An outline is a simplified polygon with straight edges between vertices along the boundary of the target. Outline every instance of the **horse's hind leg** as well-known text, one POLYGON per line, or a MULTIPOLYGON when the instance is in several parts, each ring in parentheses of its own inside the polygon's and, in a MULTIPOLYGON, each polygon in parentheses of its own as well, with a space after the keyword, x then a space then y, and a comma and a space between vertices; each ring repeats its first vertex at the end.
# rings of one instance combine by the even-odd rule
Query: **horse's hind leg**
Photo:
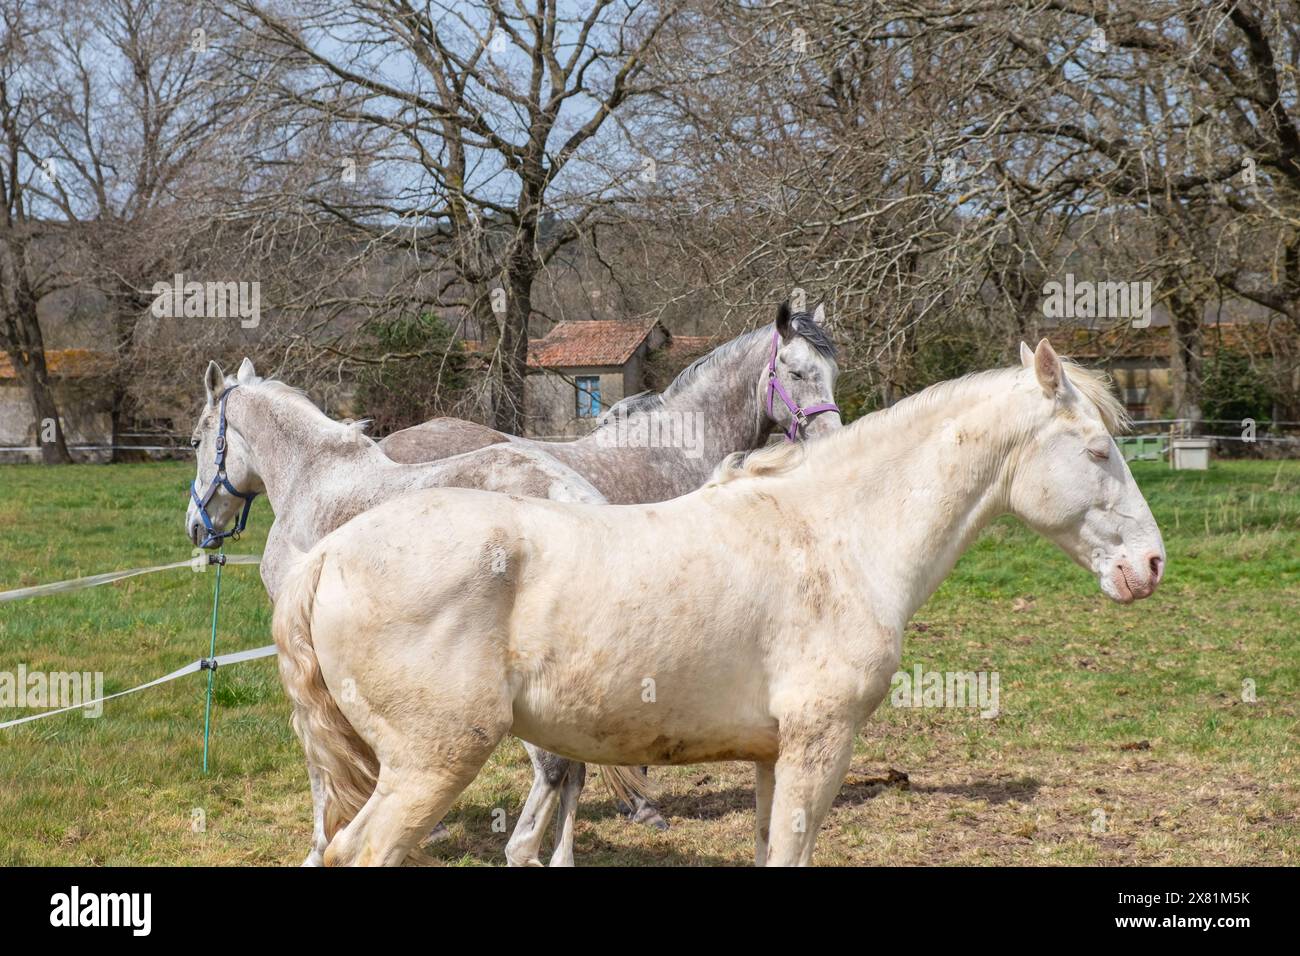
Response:
POLYGON ((534 779, 519 819, 505 850, 508 866, 541 866, 539 855, 546 828, 561 796, 562 787, 570 772, 571 762, 524 741, 524 745, 534 769, 534 779))
POLYGON ((755 792, 756 811, 755 828, 755 866, 765 866, 767 862, 774 790, 775 786, 775 764, 771 762, 755 762, 756 775, 755 792))
POLYGON ((574 867, 573 845, 579 797, 585 783, 586 764, 578 762, 571 762, 562 786, 556 825, 556 844, 550 863, 552 867, 574 867))
MULTIPOLYGON (((631 794, 631 806, 622 799, 616 800, 616 810, 631 822, 639 823, 660 831, 666 831, 671 828, 659 811, 656 804, 648 798, 637 794, 631 794)), ((648 766, 639 766, 642 777, 648 779, 648 766)))
POLYGON ((307 766, 311 790, 313 809, 313 824, 312 847, 302 866, 323 866, 324 852, 328 843, 325 834, 324 818, 325 802, 324 788, 319 773, 314 765, 309 762, 307 766))
MULTIPOLYGON (((660 831, 667 831, 669 826, 660 813, 656 805, 648 798, 638 795, 633 795, 633 805, 628 813, 630 821, 639 823, 660 831)), ((643 777, 648 777, 648 767, 642 766, 640 769, 643 777)))
POLYGON ((440 709, 449 703, 445 698, 435 710, 379 713, 365 711, 364 695, 351 704, 362 716, 348 718, 378 728, 372 746, 380 764, 375 789, 358 814, 332 839, 324 855, 325 865, 398 866, 442 818, 462 791, 473 781, 509 728, 510 718, 504 702, 495 707, 491 701, 468 702, 451 714, 440 709))
POLYGON ((443 816, 455 800, 474 778, 486 759, 486 755, 471 769, 465 766, 440 770, 397 771, 382 766, 375 791, 359 813, 329 844, 324 856, 326 866, 396 866, 402 864, 409 854, 443 816))

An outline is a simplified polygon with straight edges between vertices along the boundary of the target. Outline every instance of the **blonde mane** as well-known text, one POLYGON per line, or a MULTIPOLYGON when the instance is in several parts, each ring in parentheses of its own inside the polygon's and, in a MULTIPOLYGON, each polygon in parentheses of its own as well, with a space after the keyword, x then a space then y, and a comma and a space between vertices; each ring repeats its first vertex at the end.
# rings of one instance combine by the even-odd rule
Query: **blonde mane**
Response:
POLYGON ((1062 359, 1068 380, 1094 405, 1108 431, 1113 435, 1123 434, 1129 430, 1132 424, 1132 419, 1112 388, 1113 382, 1110 376, 1102 370, 1086 368, 1069 359, 1062 359))
MULTIPOLYGON (((958 378, 937 383, 887 408, 870 413, 850 426, 819 440, 819 444, 828 444, 871 423, 880 424, 890 419, 949 402, 957 395, 995 380, 1016 375, 1022 369, 1013 367, 974 372, 958 378)), ((749 453, 737 452, 726 457, 715 470, 707 485, 719 485, 743 477, 761 477, 785 474, 797 467, 805 460, 807 446, 801 442, 769 446, 749 453)), ((1084 367, 1069 359, 1061 358, 1068 380, 1096 409, 1106 429, 1113 435, 1122 433, 1130 427, 1131 421, 1124 407, 1112 390, 1110 376, 1103 371, 1084 367)))

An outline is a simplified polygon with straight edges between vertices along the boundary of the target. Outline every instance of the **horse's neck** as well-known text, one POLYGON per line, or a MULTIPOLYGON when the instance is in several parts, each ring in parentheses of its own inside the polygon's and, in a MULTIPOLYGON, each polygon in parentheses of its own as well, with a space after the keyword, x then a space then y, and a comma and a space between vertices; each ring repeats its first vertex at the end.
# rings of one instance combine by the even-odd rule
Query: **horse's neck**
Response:
MULTIPOLYGON (((1015 397, 1005 392, 974 393, 956 393, 941 407, 921 407, 879 423, 864 422, 841 440, 831 435, 828 444, 845 452, 824 466, 799 470, 815 487, 807 492, 814 498, 820 489, 841 489, 825 498, 832 510, 824 517, 833 530, 848 526, 844 542, 857 553, 866 588, 883 623, 898 630, 935 591, 982 528, 1007 509, 1007 490, 1017 453, 1015 397)), ((816 449, 817 460, 832 448, 816 449)))
POLYGON ((316 509, 324 496, 346 495, 382 455, 352 426, 336 422, 308 403, 248 387, 243 395, 231 396, 242 400, 231 413, 231 424, 250 449, 254 468, 261 478, 267 499, 279 519, 288 515, 297 502, 316 509))
MULTIPOLYGON (((626 431, 651 436, 686 436, 694 441, 690 444, 675 441, 639 449, 642 454, 655 459, 655 471, 673 486, 662 489, 665 497, 674 497, 698 488, 728 453, 756 449, 765 443, 771 430, 762 407, 758 384, 767 348, 757 336, 747 349, 740 350, 725 363, 711 365, 685 386, 671 390, 654 409, 635 413, 626 423, 626 431), (673 459, 673 469, 662 468, 665 459, 673 459)), ((621 457, 636 452, 592 434, 574 443, 586 449, 601 449, 604 455, 621 457)), ((605 428, 621 427, 613 422, 605 428)))
POLYGON ((707 464, 704 478, 729 453, 756 449, 765 443, 771 430, 762 407, 758 385, 770 345, 763 336, 754 336, 748 347, 735 353, 728 362, 712 364, 687 386, 666 396, 662 408, 655 411, 672 415, 695 414, 701 415, 704 453, 702 458, 707 464))

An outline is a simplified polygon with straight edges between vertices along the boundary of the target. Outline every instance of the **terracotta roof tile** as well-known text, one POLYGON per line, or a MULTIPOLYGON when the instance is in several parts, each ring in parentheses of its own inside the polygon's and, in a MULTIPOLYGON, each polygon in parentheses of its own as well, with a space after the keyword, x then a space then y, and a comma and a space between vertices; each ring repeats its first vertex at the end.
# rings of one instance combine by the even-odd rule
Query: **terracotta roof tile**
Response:
POLYGON ((613 320, 591 320, 587 321, 561 321, 546 336, 530 343, 528 366, 535 369, 548 368, 619 366, 627 362, 641 345, 656 324, 655 320, 636 322, 613 320))

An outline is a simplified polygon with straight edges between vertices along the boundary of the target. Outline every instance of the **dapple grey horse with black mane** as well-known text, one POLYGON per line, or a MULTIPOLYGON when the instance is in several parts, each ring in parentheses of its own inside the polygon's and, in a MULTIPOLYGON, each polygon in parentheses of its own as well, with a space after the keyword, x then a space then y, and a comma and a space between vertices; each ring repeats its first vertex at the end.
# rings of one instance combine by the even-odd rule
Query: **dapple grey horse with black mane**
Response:
POLYGON ((457 419, 441 418, 397 432, 380 441, 380 448, 397 462, 425 462, 496 443, 541 450, 588 479, 611 504, 654 503, 696 490, 728 454, 760 448, 775 431, 791 439, 829 432, 842 424, 833 397, 837 369, 833 341, 818 320, 825 315, 821 306, 814 315, 791 312, 788 303, 781 306, 774 324, 741 335, 695 361, 660 394, 635 395, 612 407, 592 433, 571 442, 538 441, 513 436, 457 419))
MULTIPOLYGON (((199 462, 185 529, 194 543, 212 547, 244 526, 252 496, 265 493, 276 514, 263 555, 261 575, 273 602, 289 562, 352 517, 391 498, 429 487, 469 487, 561 501, 601 503, 604 497, 577 472, 541 451, 551 445, 498 442, 426 464, 392 462, 358 426, 332 421, 301 393, 285 384, 261 379, 247 358, 236 376, 227 379, 213 362, 204 377, 207 400, 191 441, 199 462)), ((573 818, 584 769, 525 744, 535 768, 534 786, 506 853, 512 864, 535 863, 544 828, 558 801, 564 806, 552 865, 572 865, 573 818)), ((823 404, 802 383, 825 381, 828 397, 835 372, 827 341, 807 316, 791 317, 784 311, 772 341, 778 341, 773 391, 794 403, 823 404), (798 342, 821 341, 811 349, 800 348, 798 342)), ((674 407, 676 394, 695 382, 727 381, 738 373, 733 364, 754 358, 737 344, 764 333, 749 333, 697 362, 662 396, 640 396, 624 405, 619 420, 634 425, 658 409, 674 407)), ((778 417, 763 426, 755 409, 735 409, 725 400, 706 415, 701 434, 735 434, 725 418, 734 414, 753 415, 755 430, 739 447, 754 447, 775 427, 791 431, 778 417)), ((616 789, 640 801, 636 776, 627 768, 606 768, 616 789)), ((316 804, 314 846, 307 863, 318 863, 323 849, 318 780, 313 776, 313 796, 316 804)), ((700 455, 682 459, 699 471, 700 455)), ((717 394, 728 396, 734 390, 722 386, 717 394)), ((751 382, 761 378, 751 366, 751 382)), ((654 449, 669 457, 674 449, 654 449)))

